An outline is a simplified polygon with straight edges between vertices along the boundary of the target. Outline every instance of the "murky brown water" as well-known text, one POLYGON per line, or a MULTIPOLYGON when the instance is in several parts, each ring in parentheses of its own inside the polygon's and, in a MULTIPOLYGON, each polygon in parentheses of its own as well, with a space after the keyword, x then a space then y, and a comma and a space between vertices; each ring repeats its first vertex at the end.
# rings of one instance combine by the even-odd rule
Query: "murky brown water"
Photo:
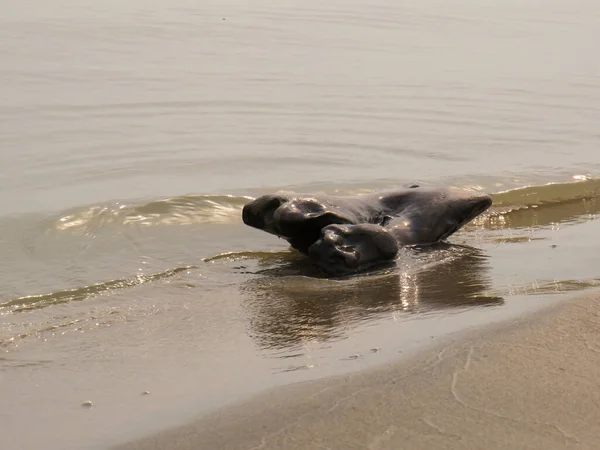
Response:
POLYGON ((0 448, 98 448, 167 426, 269 387, 372 366, 410 352, 444 334, 520 314, 555 300, 557 294, 592 288, 600 283, 595 245, 600 228, 595 218, 600 208, 600 59, 595 56, 600 36, 600 6, 593 2, 448 2, 336 1, 199 1, 144 2, 90 1, 20 2, 4 1, 0 21, 0 255, 0 448), (495 194, 493 210, 450 239, 450 245, 423 251, 405 250, 394 268, 340 281, 322 279, 281 240, 241 225, 240 208, 250 198, 282 188, 304 192, 355 193, 410 183, 477 189, 495 194), (88 411, 79 406, 88 399, 96 405, 88 411))

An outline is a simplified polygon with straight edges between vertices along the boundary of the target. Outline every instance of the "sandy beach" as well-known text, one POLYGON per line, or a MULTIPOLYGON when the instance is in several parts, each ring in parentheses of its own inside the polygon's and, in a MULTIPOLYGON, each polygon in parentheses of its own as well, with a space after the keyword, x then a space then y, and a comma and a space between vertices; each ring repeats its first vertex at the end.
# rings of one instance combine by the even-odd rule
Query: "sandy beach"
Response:
POLYGON ((570 300, 556 307, 481 331, 462 332, 417 357, 383 368, 274 390, 240 406, 224 409, 189 425, 123 446, 119 450, 177 449, 522 449, 599 448, 600 438, 600 343, 598 338, 600 295, 596 293, 570 300))
POLYGON ((4 168, 0 181, 0 450, 104 450, 119 445, 126 449, 280 449, 595 448, 596 398, 595 306, 599 297, 577 297, 600 288, 597 241, 600 234, 600 57, 600 1, 485 1, 293 0, 23 1, 7 0, 0 16, 0 157, 4 168), (395 263, 350 277, 328 278, 283 239, 243 224, 242 207, 257 197, 282 191, 314 195, 358 195, 415 184, 435 188, 453 187, 492 195, 493 206, 440 245, 402 248, 395 263))

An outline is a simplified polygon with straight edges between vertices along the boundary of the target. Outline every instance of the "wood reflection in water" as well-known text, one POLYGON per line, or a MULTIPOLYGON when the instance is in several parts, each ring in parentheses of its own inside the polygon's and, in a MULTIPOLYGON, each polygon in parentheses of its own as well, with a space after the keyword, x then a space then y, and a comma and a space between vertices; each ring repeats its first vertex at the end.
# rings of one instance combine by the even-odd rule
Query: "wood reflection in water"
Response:
POLYGON ((405 249, 397 265, 377 272, 340 280, 334 280, 316 277, 309 267, 298 261, 294 264, 262 270, 259 275, 242 284, 241 289, 250 320, 250 333, 260 346, 271 348, 285 348, 306 342, 323 341, 342 338, 348 329, 365 321, 389 317, 398 320, 404 315, 444 309, 499 305, 503 303, 503 298, 488 294, 491 288, 486 255, 476 248, 461 246, 442 245, 425 249, 405 249))

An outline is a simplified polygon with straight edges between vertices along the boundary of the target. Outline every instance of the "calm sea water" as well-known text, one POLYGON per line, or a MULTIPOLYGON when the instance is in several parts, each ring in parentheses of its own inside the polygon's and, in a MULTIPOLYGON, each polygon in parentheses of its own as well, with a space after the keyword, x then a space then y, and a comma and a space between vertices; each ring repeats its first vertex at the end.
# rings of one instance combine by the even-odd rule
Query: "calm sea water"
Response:
POLYGON ((600 209, 600 57, 600 5, 590 0, 558 2, 460 0, 456 2, 330 1, 127 1, 57 0, 52 2, 3 0, 0 18, 0 365, 0 448, 100 448, 176 423, 268 387, 369 367, 411 351, 443 334, 519 314, 555 300, 557 294, 595 287, 600 282, 595 245, 600 227, 594 220, 600 209), (455 186, 493 193, 494 209, 452 238, 450 246, 427 251, 403 251, 396 269, 340 281, 318 278, 281 240, 241 225, 240 209, 249 198, 282 189, 304 192, 357 193, 415 182, 435 186, 455 186), (95 407, 80 407, 88 399, 95 407))

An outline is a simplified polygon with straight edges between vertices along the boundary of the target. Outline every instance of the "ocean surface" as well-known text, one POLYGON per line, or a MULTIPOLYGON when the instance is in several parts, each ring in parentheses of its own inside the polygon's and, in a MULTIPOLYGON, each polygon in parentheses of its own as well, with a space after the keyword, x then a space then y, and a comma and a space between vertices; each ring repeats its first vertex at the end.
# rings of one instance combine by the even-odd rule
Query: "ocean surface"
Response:
POLYGON ((100 449, 171 426, 275 386, 373 367, 410 353, 446 334, 532 312, 573 292, 597 287, 600 197, 600 3, 589 0, 511 1, 273 0, 174 0, 168 1, 0 0, 0 449, 100 449), (472 189, 493 194, 494 207, 448 240, 450 244, 425 250, 403 249, 395 267, 341 280, 323 279, 280 239, 242 225, 241 208, 249 199, 279 190, 337 194, 361 193, 411 183, 472 189))

